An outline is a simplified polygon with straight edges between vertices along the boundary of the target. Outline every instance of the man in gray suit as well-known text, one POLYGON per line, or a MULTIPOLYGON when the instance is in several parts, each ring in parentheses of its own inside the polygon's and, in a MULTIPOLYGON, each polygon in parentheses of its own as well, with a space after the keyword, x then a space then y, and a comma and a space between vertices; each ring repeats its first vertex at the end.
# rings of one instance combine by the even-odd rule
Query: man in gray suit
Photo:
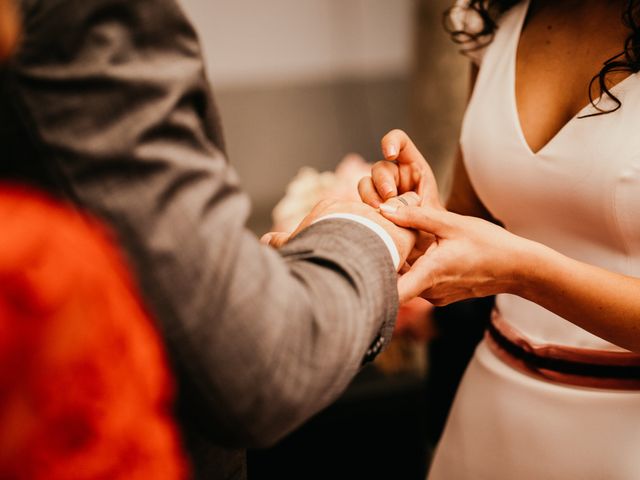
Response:
MULTIPOLYGON (((250 205, 224 155, 224 148, 195 33, 174 0, 21 0, 22 42, 2 69, 0 81, 0 177, 34 184, 101 217, 114 229, 129 259, 146 300, 162 330, 179 384, 179 420, 197 478, 245 478, 244 447, 270 445, 337 398, 363 363, 372 359, 390 339, 397 308, 396 267, 404 261, 414 242, 414 234, 394 226, 364 204, 327 202, 316 208, 304 225, 310 225, 278 252, 261 244, 245 227, 250 205)), ((0 25, 8 25, 6 11, 0 25)))

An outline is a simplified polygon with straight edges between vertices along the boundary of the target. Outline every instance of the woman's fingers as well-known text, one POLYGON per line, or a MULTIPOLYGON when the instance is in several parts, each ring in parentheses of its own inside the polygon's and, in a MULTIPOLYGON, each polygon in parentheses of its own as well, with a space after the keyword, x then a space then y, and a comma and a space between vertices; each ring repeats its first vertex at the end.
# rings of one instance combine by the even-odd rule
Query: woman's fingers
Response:
POLYGON ((363 177, 358 184, 358 190, 361 200, 372 207, 377 209, 384 200, 380 196, 377 191, 373 182, 372 177, 363 177))
POLYGON ((438 239, 447 236, 452 225, 450 216, 453 214, 439 208, 434 208, 428 205, 420 207, 421 198, 414 192, 409 192, 388 200, 380 205, 380 211, 383 216, 399 226, 416 230, 422 233, 419 237, 420 243, 419 247, 422 251, 414 253, 411 260, 412 265, 408 270, 404 268, 398 282, 398 288, 401 304, 421 295, 424 291, 430 289, 433 285, 434 264, 430 254, 438 245, 438 239))
POLYGON ((449 216, 453 215, 448 212, 427 206, 399 205, 393 201, 388 201, 380 205, 380 210, 383 216, 399 226, 414 229, 440 237, 446 236, 450 226, 449 216))

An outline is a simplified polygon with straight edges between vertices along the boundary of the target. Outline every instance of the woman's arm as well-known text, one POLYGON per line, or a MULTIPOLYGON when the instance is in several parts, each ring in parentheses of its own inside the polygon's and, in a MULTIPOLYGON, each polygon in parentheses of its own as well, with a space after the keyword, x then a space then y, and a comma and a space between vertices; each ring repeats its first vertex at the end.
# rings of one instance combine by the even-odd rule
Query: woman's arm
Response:
POLYGON ((611 272, 601 268, 574 260, 540 244, 532 244, 517 266, 517 276, 520 280, 513 285, 512 292, 536 303, 594 334, 624 348, 640 353, 640 279, 611 272))
MULTIPOLYGON (((515 294, 534 302, 594 334, 615 344, 640 353, 640 279, 618 274, 571 259, 543 245, 512 234, 499 225, 479 199, 469 179, 460 148, 456 155, 452 188, 444 210, 436 195, 425 195, 425 205, 421 207, 402 207, 395 212, 383 211, 384 215, 400 225, 413 228, 435 236, 435 240, 399 281, 401 302, 419 295, 438 306, 470 298, 483 297, 501 293, 515 294)), ((414 184, 437 193, 437 185, 425 160, 403 132, 393 131, 383 139, 383 151, 392 153, 386 157, 398 163, 398 170, 394 171, 390 162, 379 162, 373 169, 371 184, 378 192, 382 183, 400 179, 400 171, 406 164, 422 176, 414 184)), ((472 93, 477 75, 477 68, 472 65, 470 87, 472 93)), ((365 182, 361 183, 363 198, 372 189, 365 182)))
POLYGON ((399 291, 402 302, 419 295, 436 305, 444 305, 457 301, 503 293, 515 294, 534 302, 588 331, 615 344, 640 353, 640 279, 618 274, 571 259, 539 243, 514 235, 500 226, 481 219, 449 212, 436 205, 428 204, 422 207, 402 207, 392 211, 388 209, 381 210, 385 216, 399 225, 416 229, 434 235, 436 240, 399 280, 399 291))
MULTIPOLYGON (((444 305, 468 298, 481 297, 502 293, 513 293, 534 302, 594 334, 615 344, 640 353, 640 279, 618 274, 574 260, 538 243, 514 235, 499 226, 478 197, 469 179, 460 148, 456 155, 451 193, 446 203, 447 212, 432 195, 426 207, 402 207, 396 213, 384 212, 386 216, 400 225, 418 229, 435 235, 437 240, 400 280, 399 287, 401 302, 420 295, 436 305, 444 305)), ((387 160, 396 161, 398 165, 386 161, 377 163, 370 179, 364 179, 360 186, 361 195, 369 204, 378 194, 378 202, 406 189, 401 187, 401 167, 408 165, 426 179, 426 187, 437 192, 437 186, 424 159, 403 132, 394 131, 383 139, 383 151, 388 153, 387 160), (384 195, 381 187, 385 182, 397 185, 397 190, 384 195)), ((477 74, 477 68, 472 66, 470 86, 472 92, 477 74)), ((415 181, 412 187, 419 186, 420 182, 415 181)))

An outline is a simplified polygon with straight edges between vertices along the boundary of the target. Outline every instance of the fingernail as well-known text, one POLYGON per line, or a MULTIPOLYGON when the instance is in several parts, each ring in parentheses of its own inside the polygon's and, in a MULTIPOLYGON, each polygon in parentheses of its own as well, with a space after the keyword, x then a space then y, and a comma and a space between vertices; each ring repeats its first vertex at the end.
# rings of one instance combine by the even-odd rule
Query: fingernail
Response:
POLYGON ((379 208, 382 212, 393 214, 396 213, 398 209, 397 206, 395 206, 388 204, 382 203, 379 208))
POLYGON ((269 233, 267 233, 261 237, 260 241, 262 244, 269 245, 269 244, 273 237, 273 234, 269 233))
POLYGON ((398 153, 397 149, 395 145, 389 145, 385 148, 385 152, 384 153, 386 158, 393 157, 395 157, 398 153))

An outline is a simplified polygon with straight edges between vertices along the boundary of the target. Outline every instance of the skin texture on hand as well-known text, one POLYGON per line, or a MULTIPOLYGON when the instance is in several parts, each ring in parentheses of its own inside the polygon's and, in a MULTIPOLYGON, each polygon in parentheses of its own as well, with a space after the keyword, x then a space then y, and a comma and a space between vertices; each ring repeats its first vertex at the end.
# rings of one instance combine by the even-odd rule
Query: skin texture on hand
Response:
MULTIPOLYGON (((635 352, 640 352, 640 305, 637 300, 640 289, 640 279, 616 273, 569 258, 541 244, 515 235, 493 222, 472 216, 456 214, 443 208, 437 196, 437 187, 426 162, 404 134, 396 131, 386 136, 382 143, 397 157, 398 167, 377 164, 370 180, 361 184, 360 195, 370 204, 380 203, 385 196, 383 185, 390 181, 400 190, 401 165, 410 165, 414 172, 421 172, 422 206, 380 207, 383 215, 398 225, 418 230, 423 235, 430 235, 425 242, 418 239, 415 250, 422 250, 422 255, 411 254, 409 261, 410 267, 399 279, 398 288, 401 304, 419 296, 438 306, 470 298, 483 297, 501 293, 515 294, 539 305, 582 328, 614 344, 635 352)), ((472 208, 469 211, 482 213, 482 209, 472 208)))
POLYGON ((373 168, 370 185, 365 181, 361 182, 360 192, 363 200, 371 204, 377 200, 371 193, 372 187, 379 199, 415 187, 421 198, 418 206, 397 205, 388 201, 380 205, 381 214, 398 225, 416 230, 421 233, 408 260, 410 266, 398 280, 398 290, 401 303, 420 296, 435 305, 443 305, 470 298, 483 297, 506 291, 511 291, 516 283, 515 263, 516 253, 526 248, 527 241, 490 222, 449 212, 442 206, 435 178, 427 162, 406 134, 399 130, 393 130, 382 139, 383 151, 398 163, 378 162, 373 168), (397 190, 388 188, 392 182, 397 190))
POLYGON ((420 296, 435 305, 443 305, 470 298, 482 297, 513 290, 517 281, 516 267, 519 253, 526 249, 527 241, 509 233, 504 229, 490 222, 449 212, 442 206, 436 181, 432 171, 425 159, 405 133, 395 129, 382 139, 382 148, 387 160, 374 165, 371 176, 360 181, 359 191, 363 200, 370 205, 378 205, 382 214, 396 224, 419 232, 414 249, 408 257, 409 268, 404 270, 398 284, 401 303, 420 296), (400 205, 393 199, 397 194, 414 189, 420 198, 418 206, 400 205))
MULTIPOLYGON (((355 202, 331 200, 323 200, 317 204, 307 217, 302 221, 293 233, 279 232, 272 232, 263 236, 261 241, 275 248, 279 248, 295 237, 300 232, 322 217, 336 213, 348 213, 362 216, 380 225, 391 237, 397 247, 400 258, 400 265, 404 264, 413 251, 416 240, 416 232, 396 225, 392 221, 388 220, 372 207, 363 203, 355 202)), ((401 200, 393 199, 399 205, 418 205, 419 197, 414 193, 408 193, 401 200)))
POLYGON ((425 159, 405 132, 401 130, 393 130, 383 137, 381 145, 385 160, 376 163, 372 168, 371 176, 361 179, 358 188, 362 201, 377 209, 380 204, 400 194, 415 192, 419 195, 422 204, 426 203, 442 208, 437 185, 433 172, 425 159))
POLYGON ((399 280, 398 287, 401 301, 406 301, 419 295, 433 304, 439 306, 470 298, 484 297, 505 292, 514 292, 519 282, 518 263, 533 243, 512 234, 501 227, 487 221, 435 209, 429 206, 421 207, 403 207, 393 212, 382 211, 385 216, 399 225, 420 230, 434 235, 435 240, 399 280))

